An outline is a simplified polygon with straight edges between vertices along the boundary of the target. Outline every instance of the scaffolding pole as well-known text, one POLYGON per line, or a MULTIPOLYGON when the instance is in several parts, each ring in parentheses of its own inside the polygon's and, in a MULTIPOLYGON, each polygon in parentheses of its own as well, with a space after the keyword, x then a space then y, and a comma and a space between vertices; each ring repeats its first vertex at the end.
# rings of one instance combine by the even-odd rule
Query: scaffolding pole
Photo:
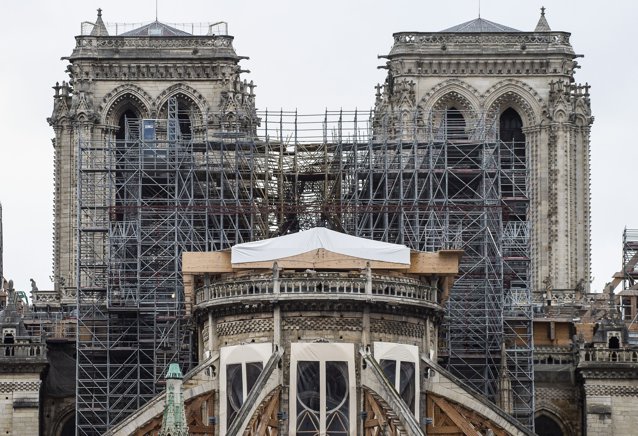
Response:
POLYGON ((245 125, 232 113, 211 114, 196 125, 181 129, 183 120, 194 118, 180 110, 177 100, 169 100, 163 120, 127 119, 125 138, 80 138, 78 153, 78 340, 77 426, 79 435, 101 434, 164 389, 164 372, 170 362, 178 361, 186 372, 193 363, 193 344, 185 310, 181 266, 182 251, 218 251, 240 243, 278 236, 322 225, 360 237, 406 245, 416 250, 464 249, 460 272, 447 303, 448 315, 443 331, 441 356, 449 369, 479 392, 498 402, 498 379, 504 374, 512 380, 513 415, 533 429, 533 389, 531 292, 529 282, 528 168, 525 141, 506 143, 499 139, 497 119, 481 113, 463 117, 451 111, 407 112, 363 115, 356 111, 327 111, 316 115, 285 111, 258 113, 260 125, 245 125))

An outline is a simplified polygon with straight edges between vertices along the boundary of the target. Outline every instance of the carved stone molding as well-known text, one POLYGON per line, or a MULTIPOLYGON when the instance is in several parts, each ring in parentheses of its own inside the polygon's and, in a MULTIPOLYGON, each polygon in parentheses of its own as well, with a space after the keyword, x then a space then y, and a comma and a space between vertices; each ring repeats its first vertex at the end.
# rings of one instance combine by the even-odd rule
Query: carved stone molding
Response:
POLYGON ((153 108, 152 103, 153 99, 147 92, 140 87, 134 84, 128 83, 115 88, 104 96, 98 110, 102 117, 102 123, 107 124, 117 124, 117 119, 114 119, 114 110, 118 107, 120 103, 126 100, 131 101, 136 105, 139 110, 143 112, 142 116, 149 116, 153 108))
POLYGON ((33 381, 25 382, 27 381, 17 382, 4 382, 0 381, 0 393, 8 393, 18 391, 28 391, 35 392, 39 391, 40 387, 41 381, 33 381))
POLYGON ((77 40, 76 48, 88 48, 92 47, 107 48, 171 48, 169 49, 201 47, 210 48, 232 48, 233 37, 225 35, 216 35, 214 36, 191 37, 169 38, 153 38, 109 37, 104 38, 88 37, 82 37, 77 40))
POLYGON ((638 386, 627 386, 619 385, 615 386, 601 385, 585 385, 585 392, 587 396, 633 396, 638 396, 638 386))

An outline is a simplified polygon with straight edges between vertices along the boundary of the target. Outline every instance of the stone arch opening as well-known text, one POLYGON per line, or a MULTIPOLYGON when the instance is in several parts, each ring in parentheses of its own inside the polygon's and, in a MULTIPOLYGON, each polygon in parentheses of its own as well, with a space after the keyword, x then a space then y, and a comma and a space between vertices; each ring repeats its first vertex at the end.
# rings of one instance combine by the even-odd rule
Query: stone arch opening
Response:
MULTIPOLYGON (((464 94, 455 90, 448 90, 437 99, 431 107, 424 101, 419 105, 419 109, 425 118, 427 129, 432 131, 435 140, 452 142, 467 141, 474 133, 478 116, 478 109, 464 94)), ((431 96, 432 100, 437 96, 431 96)))
POLYGON ((129 92, 125 92, 114 99, 108 108, 105 115, 105 123, 112 126, 116 140, 125 140, 126 119, 140 119, 148 117, 147 105, 137 96, 129 92))
POLYGON ((612 336, 609 338, 608 347, 610 349, 619 349, 620 347, 620 341, 618 336, 612 336))
MULTIPOLYGON (((175 97, 177 101, 177 115, 179 127, 180 139, 188 141, 192 139, 195 132, 201 125, 202 121, 202 116, 200 108, 194 100, 189 96, 180 92, 170 96, 169 98, 175 97)), ((169 116, 168 97, 162 105, 159 112, 159 119, 168 119, 169 116)))
POLYGON ((541 414, 536 417, 534 421, 536 434, 540 436, 565 436, 565 434, 562 427, 558 421, 546 414, 541 414))
POLYGON ((139 119, 140 115, 130 108, 127 108, 118 119, 118 128, 115 134, 116 141, 124 141, 126 138, 126 125, 128 120, 135 119, 139 119))

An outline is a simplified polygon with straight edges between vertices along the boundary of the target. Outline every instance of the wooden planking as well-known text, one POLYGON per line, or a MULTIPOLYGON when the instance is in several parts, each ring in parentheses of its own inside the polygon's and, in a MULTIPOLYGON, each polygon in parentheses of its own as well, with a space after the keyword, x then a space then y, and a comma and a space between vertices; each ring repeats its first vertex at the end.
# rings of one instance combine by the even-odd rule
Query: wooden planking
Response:
POLYGON ((183 274, 220 273, 229 272, 234 271, 230 261, 231 257, 231 251, 221 251, 217 252, 182 252, 182 270, 183 274))
POLYGON ((464 252, 461 250, 443 250, 436 252, 411 252, 411 266, 407 271, 408 273, 423 274, 454 275, 458 274, 460 258, 464 252))
MULTIPOLYGON (((413 274, 432 274, 452 276, 458 274, 458 267, 460 258, 463 252, 459 250, 444 250, 437 252, 411 252, 411 265, 363 259, 332 252, 322 248, 286 258, 277 259, 278 267, 286 269, 331 269, 342 270, 363 269, 369 264, 372 269, 394 269, 413 274)), ((255 262, 248 262, 237 264, 231 264, 231 251, 221 251, 204 253, 198 252, 186 252, 182 254, 184 274, 221 273, 233 272, 239 269, 273 269, 274 260, 255 262)))

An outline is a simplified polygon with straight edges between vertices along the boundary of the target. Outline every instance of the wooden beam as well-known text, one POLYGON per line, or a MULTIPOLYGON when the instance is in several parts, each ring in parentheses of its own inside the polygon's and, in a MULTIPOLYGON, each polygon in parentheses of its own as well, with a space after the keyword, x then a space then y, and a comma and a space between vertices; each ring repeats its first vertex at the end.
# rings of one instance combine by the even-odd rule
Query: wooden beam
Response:
POLYGON ((220 273, 232 272, 234 271, 230 261, 231 255, 230 251, 221 251, 217 252, 182 252, 182 273, 187 274, 220 273))
POLYGON ((408 273, 421 274, 454 275, 458 274, 460 259, 463 253, 463 250, 443 250, 436 252, 411 252, 411 264, 408 273))
MULTIPOLYGON (((369 264, 372 269, 395 269, 414 274, 434 274, 444 276, 453 276, 458 274, 459 261, 463 252, 459 250, 444 250, 437 252, 412 252, 410 258, 410 265, 397 263, 362 259, 333 252, 321 248, 297 255, 276 260, 280 268, 291 269, 329 269, 344 270, 363 269, 369 264)), ((245 269, 272 269, 275 260, 239 263, 231 264, 231 251, 221 251, 217 252, 183 252, 182 257, 182 272, 186 274, 227 273, 245 269)))
POLYGON ((468 421, 453 405, 449 403, 444 399, 431 396, 433 401, 454 423, 462 431, 465 436, 481 436, 468 421))

